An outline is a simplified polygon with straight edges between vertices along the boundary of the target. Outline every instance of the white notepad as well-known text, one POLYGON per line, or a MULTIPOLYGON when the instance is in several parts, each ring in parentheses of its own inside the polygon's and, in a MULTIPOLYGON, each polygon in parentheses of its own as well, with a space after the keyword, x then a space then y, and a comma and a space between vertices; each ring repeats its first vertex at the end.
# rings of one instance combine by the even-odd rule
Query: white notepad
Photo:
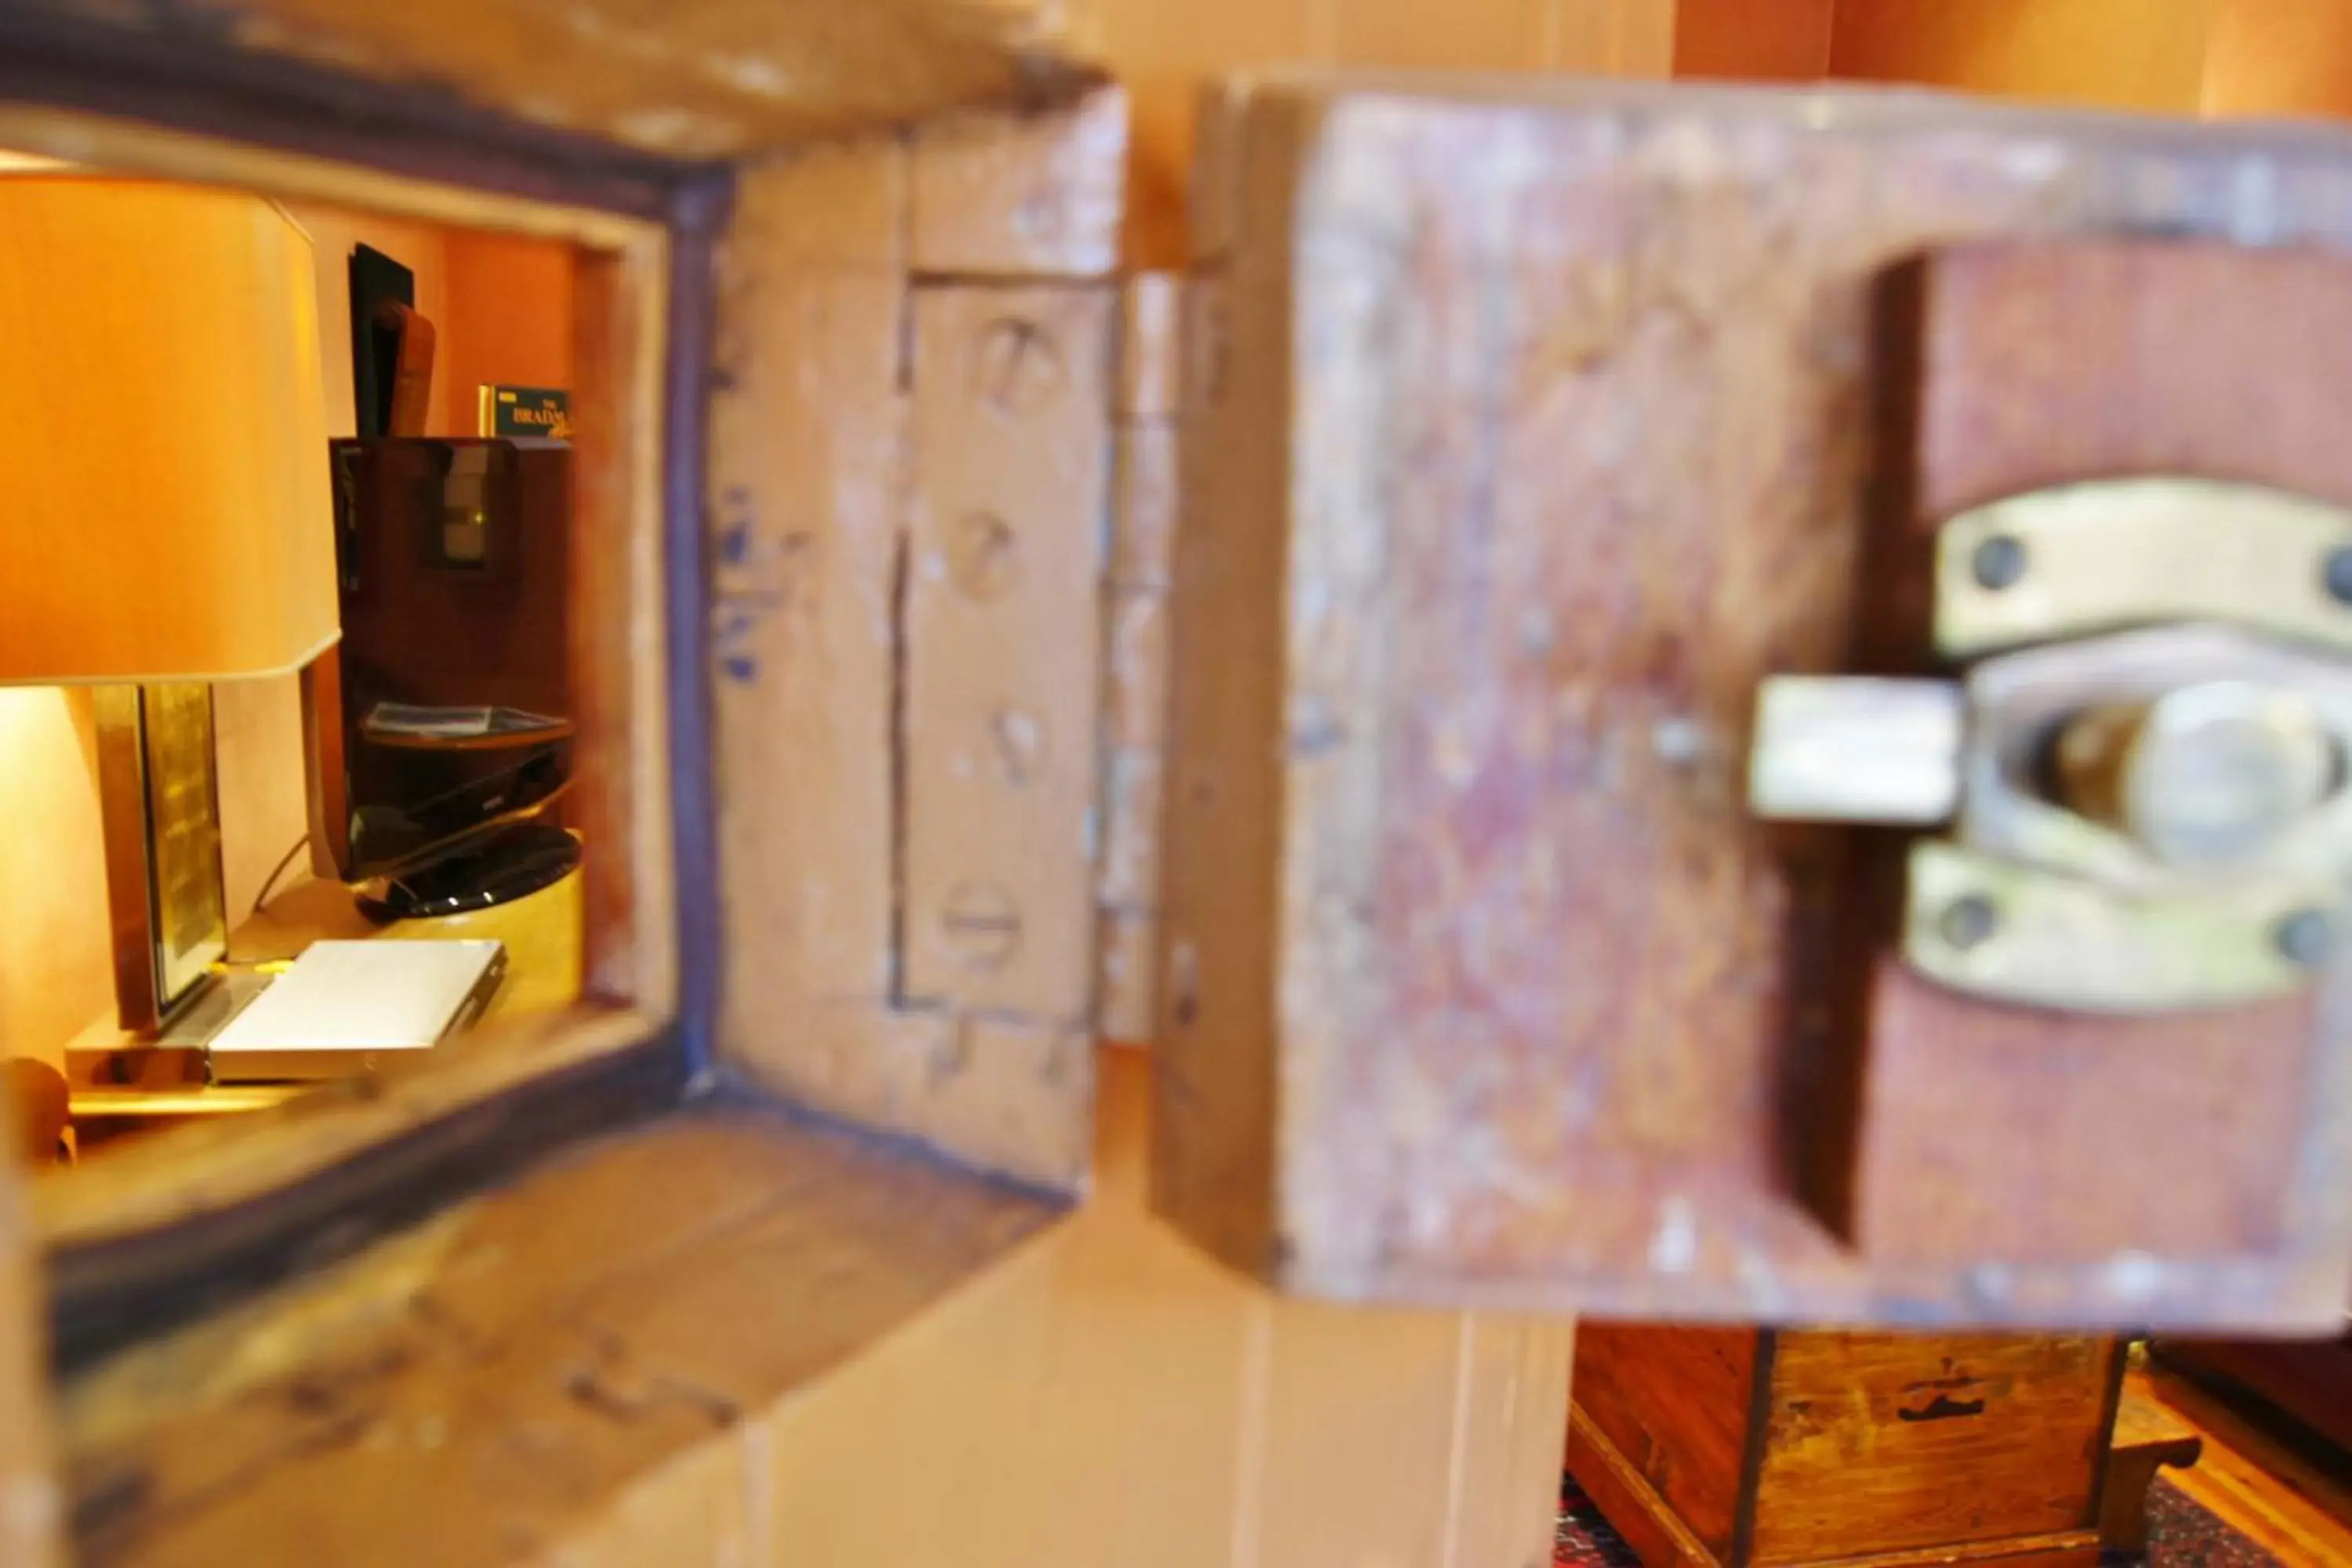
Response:
POLYGON ((505 953, 502 942, 487 940, 423 941, 318 941, 210 1041, 212 1078, 222 1082, 325 1079, 357 1075, 372 1070, 384 1058, 427 1050, 480 1014, 504 975, 505 953))

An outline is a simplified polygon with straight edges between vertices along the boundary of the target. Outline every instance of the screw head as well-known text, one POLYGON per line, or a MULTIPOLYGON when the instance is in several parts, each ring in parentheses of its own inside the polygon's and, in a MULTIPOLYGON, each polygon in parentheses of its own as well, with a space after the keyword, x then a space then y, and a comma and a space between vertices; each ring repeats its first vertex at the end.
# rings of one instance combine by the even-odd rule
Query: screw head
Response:
POLYGON ((984 405, 1000 415, 1024 415, 1043 405, 1059 393, 1066 377, 1061 353, 1053 333, 1042 324, 1023 317, 1010 316, 992 320, 982 328, 973 345, 972 375, 974 391, 984 405))
POLYGON ((2013 535, 1995 533, 1979 542, 1971 556, 1971 570, 1976 582, 1984 589, 1996 592, 2007 589, 2021 579, 2027 569, 2027 552, 2024 543, 2013 535))
POLYGON ((991 717, 989 728, 995 758, 1005 784, 1016 787, 1025 785, 1039 771, 1044 744, 1044 728, 1035 716, 1024 708, 1009 704, 999 708, 991 717))
POLYGON ((1981 895, 1969 894, 1956 900, 1945 908, 1938 920, 1938 931, 1944 941, 1954 949, 1964 952, 1978 947, 1996 934, 2000 921, 1998 910, 1990 900, 1981 895))
POLYGON ((940 929, 948 945, 966 969, 985 973, 1000 969, 1016 954, 1021 943, 1023 925, 1019 906, 1003 889, 989 883, 961 883, 951 889, 940 913, 940 929))
POLYGON ((945 552, 950 580, 960 593, 980 603, 994 600, 1013 584, 1018 574, 1018 547, 1013 529, 999 515, 979 510, 961 517, 947 535, 945 552))
POLYGON ((2332 551, 2324 558, 2322 575, 2323 583, 2328 595, 2340 604, 2352 605, 2352 546, 2344 546, 2332 551))
POLYGON ((2273 931, 2273 942, 2280 955, 2298 967, 2315 968, 2325 963, 2334 944, 2334 924, 2324 910, 2307 908, 2288 915, 2281 921, 2273 931))
POLYGON ((1168 968, 1171 1010, 1174 1024, 1188 1028, 1197 1021, 1199 1009, 1198 952, 1190 941, 1178 940, 1171 945, 1168 968))

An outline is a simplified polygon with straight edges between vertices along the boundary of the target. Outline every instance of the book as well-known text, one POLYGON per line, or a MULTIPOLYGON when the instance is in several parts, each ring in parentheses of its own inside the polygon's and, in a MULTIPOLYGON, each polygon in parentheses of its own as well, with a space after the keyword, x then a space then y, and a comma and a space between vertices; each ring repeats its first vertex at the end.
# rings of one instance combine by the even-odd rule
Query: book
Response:
POLYGON ((507 385, 482 384, 478 391, 478 434, 484 437, 525 437, 568 440, 572 433, 568 391, 562 389, 507 385))

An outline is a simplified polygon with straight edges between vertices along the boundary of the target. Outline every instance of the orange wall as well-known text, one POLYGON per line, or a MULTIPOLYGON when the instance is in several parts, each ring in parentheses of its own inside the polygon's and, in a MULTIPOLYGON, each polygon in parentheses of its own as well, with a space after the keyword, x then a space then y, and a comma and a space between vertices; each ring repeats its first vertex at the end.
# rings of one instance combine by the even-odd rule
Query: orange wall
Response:
POLYGON ((444 315, 435 318, 441 335, 435 378, 442 429, 451 434, 475 434, 478 426, 478 390, 481 384, 515 384, 569 388, 573 377, 572 308, 574 267, 570 247, 530 237, 463 231, 449 233, 444 250, 444 315))
POLYGON ((1832 52, 1832 70, 1837 77, 1966 88, 2013 96, 2120 108, 2193 113, 2200 101, 2212 0, 1839 0, 1832 52))
MULTIPOLYGON (((55 688, 0 688, 0 1053, 58 1060, 64 1043, 113 1007, 110 945, 88 696, 55 688)), ((370 243, 415 270, 418 307, 438 329, 433 434, 472 435, 476 429, 474 378, 568 386, 571 378, 572 250, 562 244, 454 231, 309 203, 289 206, 311 238, 320 301, 321 389, 331 437, 354 432, 346 263, 353 243, 370 243)), ((219 684, 215 702, 225 884, 232 924, 248 910, 269 871, 307 830, 306 784, 298 680, 289 679, 219 684)))
POLYGON ((1066 0, 1061 21, 1069 47, 1106 63, 1128 88, 1132 121, 1127 251, 1132 266, 1179 267, 1185 258, 1183 197, 1189 181, 1194 94, 1211 78, 1254 66, 1299 62, 1437 70, 1531 70, 1664 77, 1673 52, 1674 0, 1066 0))
POLYGON ((97 792, 94 733, 89 693, 52 688, 0 688, 0 775, 6 792, 0 801, 0 1054, 61 1061, 64 1043, 113 1006, 110 927, 97 792))
POLYGON ((1801 81, 1824 77, 1935 85, 1980 92, 2181 114, 2286 117, 2352 117, 2352 0, 1681 0, 1675 17, 1675 76, 1801 81))
POLYGON ((2325 114, 2352 111, 2352 0, 1681 0, 1676 20, 1675 75, 1801 81, 1824 77, 1938 86, 1979 92, 2179 114, 2325 114))
POLYGON ((2352 0, 2212 0, 2213 19, 2203 84, 2202 106, 2207 113, 2223 116, 2345 116, 2352 113, 2352 0))
POLYGON ((1673 72, 1675 77, 1790 82, 1807 81, 1828 75, 1836 0, 1681 0, 1676 11, 1673 72))

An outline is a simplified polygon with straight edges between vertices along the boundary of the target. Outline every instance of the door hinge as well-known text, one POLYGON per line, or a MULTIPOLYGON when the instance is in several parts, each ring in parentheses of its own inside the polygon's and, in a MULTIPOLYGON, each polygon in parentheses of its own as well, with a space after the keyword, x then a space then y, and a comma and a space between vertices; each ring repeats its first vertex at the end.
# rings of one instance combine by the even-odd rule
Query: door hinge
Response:
POLYGON ((1122 286, 1113 425, 1113 479, 1103 571, 1105 679, 1097 891, 1098 912, 1097 1031, 1107 1038, 1141 1042, 1151 1035, 1158 918, 1158 847, 1168 699, 1168 605, 1177 512, 1186 282, 1179 273, 1154 272, 1131 275, 1122 286))

